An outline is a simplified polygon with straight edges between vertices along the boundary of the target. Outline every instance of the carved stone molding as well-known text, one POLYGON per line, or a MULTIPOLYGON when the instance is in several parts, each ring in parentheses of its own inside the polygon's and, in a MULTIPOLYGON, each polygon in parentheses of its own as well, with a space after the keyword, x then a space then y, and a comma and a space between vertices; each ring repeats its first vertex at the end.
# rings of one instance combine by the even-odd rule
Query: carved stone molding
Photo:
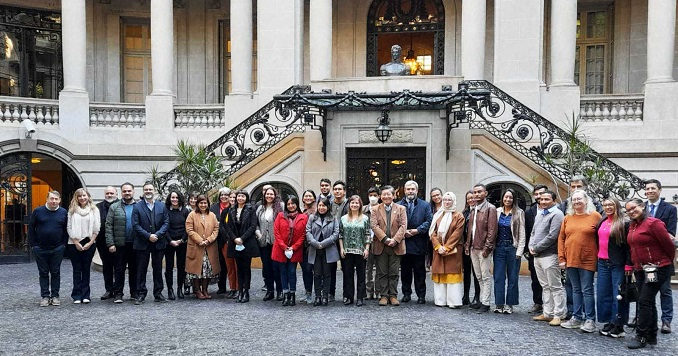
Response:
MULTIPOLYGON (((412 130, 393 130, 392 135, 387 142, 392 143, 413 143, 413 134, 412 130)), ((373 130, 359 130, 359 143, 380 143, 376 137, 373 130)))

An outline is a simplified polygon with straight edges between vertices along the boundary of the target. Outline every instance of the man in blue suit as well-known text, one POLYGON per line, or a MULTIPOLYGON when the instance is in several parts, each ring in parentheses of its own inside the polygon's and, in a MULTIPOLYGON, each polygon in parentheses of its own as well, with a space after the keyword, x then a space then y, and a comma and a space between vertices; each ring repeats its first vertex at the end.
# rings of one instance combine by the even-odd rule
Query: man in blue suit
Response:
POLYGON ((170 238, 168 233, 169 223, 169 215, 165 204, 154 199, 155 195, 154 186, 150 183, 145 183, 143 187, 143 199, 134 205, 132 215, 132 223, 135 236, 133 247, 137 252, 137 280, 138 284, 137 291, 138 295, 135 305, 142 304, 147 294, 146 278, 149 260, 152 260, 153 278, 153 293, 155 302, 167 302, 166 298, 162 295, 163 283, 162 261, 164 254, 164 250, 170 238))
POLYGON ((398 204, 402 205, 406 208, 407 218, 407 229, 405 233, 406 254, 401 258, 401 270, 402 288, 403 296, 401 302, 408 302, 411 300, 413 276, 418 305, 419 304, 425 304, 426 284, 426 279, 425 256, 427 248, 426 242, 429 238, 428 232, 432 219, 432 214, 431 205, 424 200, 417 197, 418 191, 418 183, 412 180, 406 182, 404 186, 405 196, 398 204))
MULTIPOLYGON (((646 208, 649 216, 656 218, 664 222, 669 233, 675 237, 676 233, 677 219, 677 211, 676 207, 665 202, 663 198, 660 198, 662 188, 660 181, 653 179, 645 180, 645 192, 648 199, 646 208)), ((667 334, 671 332, 671 324, 673 313, 673 303, 672 292, 670 282, 670 277, 660 288, 660 297, 662 313, 661 318, 662 322, 661 333, 667 334)))

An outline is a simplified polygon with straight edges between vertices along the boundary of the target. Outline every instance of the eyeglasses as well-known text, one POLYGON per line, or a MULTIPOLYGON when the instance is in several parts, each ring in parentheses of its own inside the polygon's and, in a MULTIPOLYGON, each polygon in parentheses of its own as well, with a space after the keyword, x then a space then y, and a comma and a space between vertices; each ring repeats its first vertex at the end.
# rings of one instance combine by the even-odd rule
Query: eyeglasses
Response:
POLYGON ((612 207, 616 206, 612 203, 606 203, 608 204, 603 204, 603 207, 612 207))

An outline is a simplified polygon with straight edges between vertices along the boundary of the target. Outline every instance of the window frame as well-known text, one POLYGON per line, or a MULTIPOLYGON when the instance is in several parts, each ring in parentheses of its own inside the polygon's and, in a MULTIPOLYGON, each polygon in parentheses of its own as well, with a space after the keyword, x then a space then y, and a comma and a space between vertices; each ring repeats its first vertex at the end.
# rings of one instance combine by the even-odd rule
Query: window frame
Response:
POLYGON ((578 57, 575 58, 575 69, 573 70, 573 79, 580 89, 582 95, 610 94, 612 86, 613 51, 614 17, 614 6, 612 4, 605 6, 579 6, 577 10, 579 21, 580 37, 576 39, 575 55, 579 52, 578 57), (587 82, 586 73, 587 60, 586 53, 588 48, 593 46, 603 46, 604 54, 603 81, 603 86, 602 93, 587 93, 587 82), (587 36, 588 14, 596 12, 604 12, 606 16, 605 33, 605 38, 592 38, 587 36), (579 69, 578 77, 574 75, 579 69), (577 60, 579 61, 577 69, 577 60))

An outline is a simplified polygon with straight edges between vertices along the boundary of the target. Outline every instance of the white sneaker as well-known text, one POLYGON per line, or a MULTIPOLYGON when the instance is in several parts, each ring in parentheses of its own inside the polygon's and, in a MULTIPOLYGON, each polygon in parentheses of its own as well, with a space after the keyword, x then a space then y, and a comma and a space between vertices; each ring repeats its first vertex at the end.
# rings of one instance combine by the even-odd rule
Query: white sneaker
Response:
POLYGON ((573 317, 572 318, 565 322, 560 325, 562 327, 567 329, 571 329, 580 328, 582 325, 581 321, 573 317))
POLYGON ((592 333, 596 331, 597 330, 596 325, 594 320, 587 319, 584 323, 585 324, 581 325, 580 330, 587 333, 592 333))
POLYGON ((51 301, 51 305, 56 306, 60 306, 60 304, 61 304, 59 299, 55 297, 53 297, 52 299, 51 297, 50 303, 51 301))
POLYGON ((50 305, 50 299, 48 298, 42 298, 39 305, 41 307, 46 307, 50 305))
POLYGON ((85 304, 87 304, 91 302, 90 299, 86 299, 86 298, 81 301, 85 304))
POLYGON ((509 305, 505 305, 502 312, 504 313, 502 314, 512 314, 513 312, 513 306, 509 305))
POLYGON ((81 304, 81 300, 74 300, 73 304, 81 304))

